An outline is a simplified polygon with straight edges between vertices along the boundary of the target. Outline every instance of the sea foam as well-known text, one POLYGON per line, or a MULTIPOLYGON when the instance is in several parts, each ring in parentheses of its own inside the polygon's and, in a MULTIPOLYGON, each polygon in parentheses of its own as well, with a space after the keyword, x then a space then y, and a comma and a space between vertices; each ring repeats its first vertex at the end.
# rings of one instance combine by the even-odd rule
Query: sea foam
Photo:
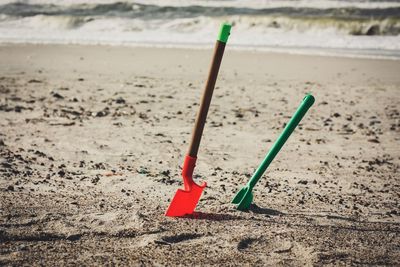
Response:
POLYGON ((234 49, 244 49, 278 51, 294 53, 375 57, 400 59, 400 3, 396 1, 385 2, 381 1, 331 1, 327 0, 307 1, 200 1, 196 0, 188 1, 134 1, 119 2, 108 0, 91 1, 89 5, 79 0, 72 1, 29 0, 25 1, 0 1, 0 43, 88 44, 164 46, 202 48, 212 46, 220 23, 226 20, 234 25, 229 45, 234 49))

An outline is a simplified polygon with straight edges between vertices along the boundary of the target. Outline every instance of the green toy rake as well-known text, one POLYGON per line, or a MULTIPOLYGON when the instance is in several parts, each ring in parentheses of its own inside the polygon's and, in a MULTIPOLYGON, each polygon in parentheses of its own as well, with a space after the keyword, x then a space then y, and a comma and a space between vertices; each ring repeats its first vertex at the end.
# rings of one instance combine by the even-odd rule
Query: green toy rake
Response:
POLYGON ((305 97, 299 107, 274 144, 266 156, 261 164, 257 169, 249 181, 236 195, 232 201, 232 203, 237 204, 237 210, 248 210, 252 202, 253 198, 252 190, 261 177, 287 140, 308 110, 312 106, 315 101, 314 97, 310 94, 305 96, 305 97))

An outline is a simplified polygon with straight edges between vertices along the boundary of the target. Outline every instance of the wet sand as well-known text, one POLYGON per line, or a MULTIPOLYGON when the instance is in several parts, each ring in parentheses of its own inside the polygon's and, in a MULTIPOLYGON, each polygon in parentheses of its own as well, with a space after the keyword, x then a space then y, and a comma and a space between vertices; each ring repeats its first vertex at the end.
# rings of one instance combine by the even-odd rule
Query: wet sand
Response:
POLYGON ((168 218, 163 215, 174 193, 181 185, 180 168, 187 148, 207 73, 212 50, 200 50, 77 46, 13 45, 0 48, 0 265, 140 265, 296 265, 400 265, 400 259, 400 104, 400 61, 357 59, 232 51, 227 47, 200 147, 195 175, 197 181, 205 180, 209 184, 199 203, 196 215, 186 218, 168 218), (254 204, 249 212, 239 212, 229 203, 239 187, 245 184, 307 92, 312 92, 317 100, 254 190, 254 204))

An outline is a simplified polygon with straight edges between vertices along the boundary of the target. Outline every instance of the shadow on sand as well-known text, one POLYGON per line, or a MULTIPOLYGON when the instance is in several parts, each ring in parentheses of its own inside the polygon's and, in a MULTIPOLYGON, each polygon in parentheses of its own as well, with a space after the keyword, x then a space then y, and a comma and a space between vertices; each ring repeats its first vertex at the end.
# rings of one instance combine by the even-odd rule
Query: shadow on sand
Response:
MULTIPOLYGON (((249 220, 248 216, 232 215, 233 214, 214 213, 194 212, 193 214, 184 216, 184 218, 203 220, 220 221, 245 220, 249 220)), ((270 216, 278 216, 285 215, 285 214, 277 210, 267 208, 263 208, 258 206, 254 204, 252 204, 249 210, 250 211, 239 212, 243 214, 253 213, 256 214, 262 214, 270 216)))
POLYGON ((190 215, 186 215, 184 218, 194 219, 201 220, 221 221, 241 220, 247 219, 245 217, 232 215, 230 214, 211 213, 195 212, 194 213, 190 215))
POLYGON ((277 216, 284 215, 286 214, 277 210, 267 208, 263 208, 258 206, 255 204, 251 204, 249 211, 250 211, 257 214, 262 214, 272 216, 277 216))

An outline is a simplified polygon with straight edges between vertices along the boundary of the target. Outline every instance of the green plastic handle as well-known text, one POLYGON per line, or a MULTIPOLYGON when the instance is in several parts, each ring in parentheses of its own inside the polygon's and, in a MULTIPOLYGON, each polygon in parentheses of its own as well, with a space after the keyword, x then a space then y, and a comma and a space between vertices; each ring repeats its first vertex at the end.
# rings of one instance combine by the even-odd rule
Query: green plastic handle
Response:
POLYGON ((220 32, 219 33, 218 38, 217 40, 221 42, 226 43, 230 34, 231 26, 231 24, 227 23, 223 23, 220 28, 220 32))
POLYGON ((307 94, 304 98, 302 102, 289 122, 268 153, 261 164, 255 172, 251 178, 248 183, 250 190, 252 190, 255 185, 262 176, 280 150, 294 130, 304 116, 308 110, 313 104, 315 102, 315 98, 311 94, 307 94))

